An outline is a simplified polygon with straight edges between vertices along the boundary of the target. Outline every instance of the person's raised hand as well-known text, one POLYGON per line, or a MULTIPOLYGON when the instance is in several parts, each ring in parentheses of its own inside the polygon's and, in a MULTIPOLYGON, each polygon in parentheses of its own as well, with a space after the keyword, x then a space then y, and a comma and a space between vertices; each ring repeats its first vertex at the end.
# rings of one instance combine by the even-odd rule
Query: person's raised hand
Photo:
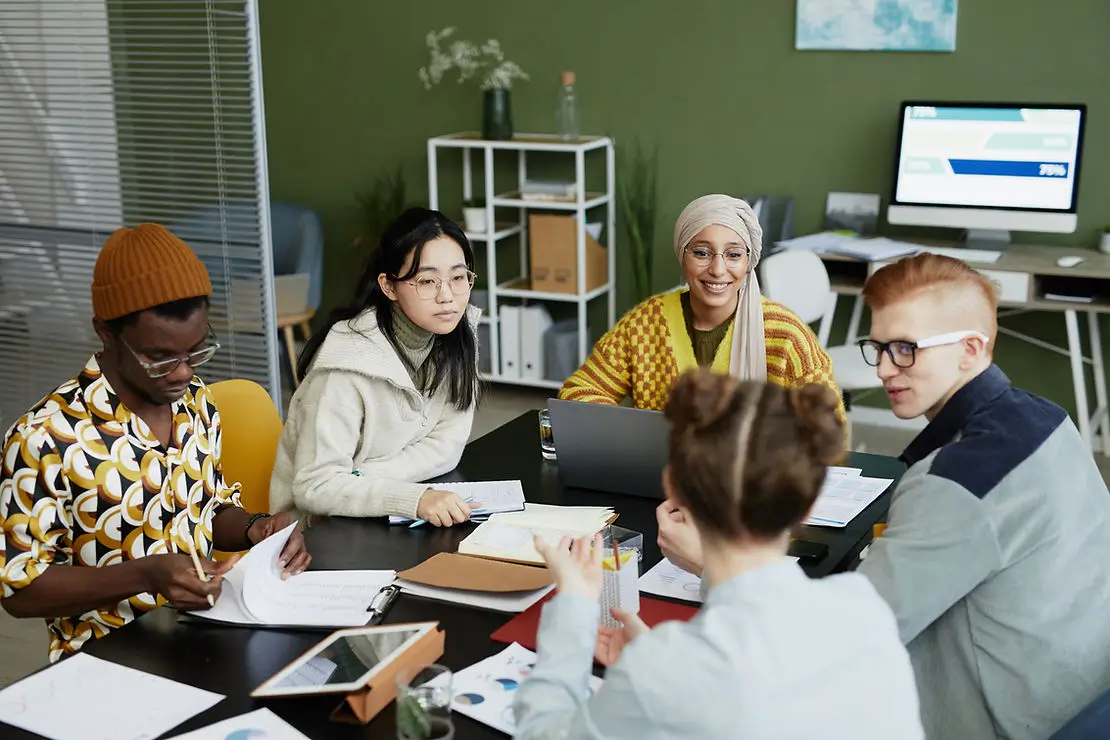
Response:
POLYGON ((201 566, 210 579, 204 582, 198 575, 193 560, 188 554, 169 553, 149 556, 141 558, 149 591, 164 596, 171 606, 182 611, 188 610, 209 609, 208 600, 209 595, 218 600, 221 591, 223 575, 230 570, 239 559, 238 554, 221 563, 200 557, 201 566))
POLYGON ((597 602, 600 598, 602 585, 601 563, 602 559, 602 537, 600 533, 591 538, 581 538, 574 540, 564 536, 556 546, 550 546, 539 536, 534 537, 534 545, 537 551, 543 558, 560 593, 579 594, 597 602))
POLYGON ((690 516, 679 506, 668 499, 658 506, 656 512, 658 527, 658 544, 665 557, 678 567, 693 574, 701 576, 704 565, 700 535, 690 516))
POLYGON ((615 664, 626 646, 641 635, 647 633, 650 629, 637 615, 614 607, 611 611, 612 617, 621 623, 621 627, 600 626, 595 646, 595 657, 597 661, 607 668, 615 664))
POLYGON ((479 508, 479 504, 471 504, 464 501, 456 494, 450 491, 440 490, 430 488, 423 493, 417 505, 417 517, 435 526, 449 527, 469 520, 472 509, 479 508))

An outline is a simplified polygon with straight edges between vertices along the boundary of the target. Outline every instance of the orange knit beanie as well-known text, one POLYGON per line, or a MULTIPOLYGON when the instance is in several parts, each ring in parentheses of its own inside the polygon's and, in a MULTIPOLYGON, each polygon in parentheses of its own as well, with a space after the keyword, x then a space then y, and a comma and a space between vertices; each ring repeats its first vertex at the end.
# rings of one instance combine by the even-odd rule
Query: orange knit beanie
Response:
POLYGON ((181 299, 212 295, 212 286, 205 266, 187 244, 160 224, 142 223, 133 228, 119 228, 108 238, 95 263, 91 290, 94 315, 103 320, 109 320, 181 299))

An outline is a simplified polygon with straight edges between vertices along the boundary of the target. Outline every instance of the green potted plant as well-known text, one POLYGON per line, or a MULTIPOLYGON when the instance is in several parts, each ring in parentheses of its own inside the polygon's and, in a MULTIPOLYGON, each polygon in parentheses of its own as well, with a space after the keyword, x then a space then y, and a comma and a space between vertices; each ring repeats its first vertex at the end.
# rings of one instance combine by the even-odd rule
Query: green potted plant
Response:
POLYGON ((465 230, 471 234, 483 234, 487 231, 486 216, 486 202, 484 198, 470 198, 463 201, 463 210, 465 230))
POLYGON ((429 53, 429 64, 419 69, 418 76, 428 90, 441 81, 445 73, 453 69, 458 71, 457 83, 462 83, 477 77, 483 94, 483 137, 492 140, 512 139, 513 133, 510 99, 510 92, 514 80, 529 80, 528 76, 516 63, 506 60, 497 39, 488 40, 480 46, 469 41, 454 40, 444 49, 440 46, 455 33, 455 27, 447 27, 438 32, 430 31, 425 38, 429 53))
POLYGON ((1100 239, 1099 248, 1104 254, 1110 254, 1110 225, 1108 225, 1103 228, 1100 239))
POLYGON ((628 245, 632 266, 637 301, 642 301, 654 293, 655 230, 657 215, 657 152, 654 147, 650 149, 636 142, 618 158, 621 172, 617 178, 617 191, 618 207, 628 238, 628 245))

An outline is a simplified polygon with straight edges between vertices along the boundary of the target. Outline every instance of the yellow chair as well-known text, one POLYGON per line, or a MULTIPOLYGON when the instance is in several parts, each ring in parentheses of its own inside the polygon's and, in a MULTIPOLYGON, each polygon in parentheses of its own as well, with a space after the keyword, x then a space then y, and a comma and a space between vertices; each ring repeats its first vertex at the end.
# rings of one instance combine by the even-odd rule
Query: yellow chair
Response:
POLYGON ((283 426, 279 413, 267 391, 255 382, 243 379, 234 379, 215 383, 209 386, 212 396, 221 418, 222 434, 222 471, 227 484, 241 483, 241 504, 249 512, 268 512, 270 479, 283 426))

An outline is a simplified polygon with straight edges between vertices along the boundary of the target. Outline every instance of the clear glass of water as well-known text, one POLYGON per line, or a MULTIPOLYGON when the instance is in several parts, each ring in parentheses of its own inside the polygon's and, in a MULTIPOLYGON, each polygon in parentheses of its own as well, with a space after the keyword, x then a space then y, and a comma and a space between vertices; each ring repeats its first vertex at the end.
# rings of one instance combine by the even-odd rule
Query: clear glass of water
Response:
POLYGON ((553 436, 549 412, 546 408, 539 411, 539 427, 541 450, 543 457, 548 460, 557 460, 556 449, 553 436))
POLYGON ((451 717, 452 685, 452 672, 444 666, 436 664, 409 667, 398 671, 395 677, 397 692, 396 700, 397 740, 454 740, 454 729, 451 717))

